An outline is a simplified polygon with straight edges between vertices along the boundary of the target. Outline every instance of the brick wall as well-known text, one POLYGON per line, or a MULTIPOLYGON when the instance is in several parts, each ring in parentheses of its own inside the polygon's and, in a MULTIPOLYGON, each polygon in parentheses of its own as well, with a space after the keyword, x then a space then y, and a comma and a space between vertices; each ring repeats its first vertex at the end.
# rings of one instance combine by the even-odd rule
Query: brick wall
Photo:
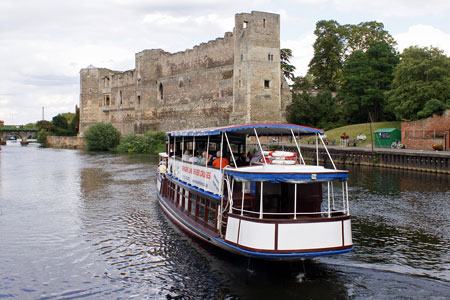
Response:
POLYGON ((402 122, 402 143, 406 144, 407 148, 414 149, 432 150, 432 144, 444 144, 444 135, 447 130, 450 130, 450 108, 442 116, 436 115, 432 117, 422 120, 418 121, 402 122))

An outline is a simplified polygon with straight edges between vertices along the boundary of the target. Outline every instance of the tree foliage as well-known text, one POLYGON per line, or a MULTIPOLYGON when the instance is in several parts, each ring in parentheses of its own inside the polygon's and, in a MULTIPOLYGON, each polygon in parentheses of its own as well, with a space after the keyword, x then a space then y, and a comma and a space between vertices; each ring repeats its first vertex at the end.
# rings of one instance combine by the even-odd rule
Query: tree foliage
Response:
POLYGON ((118 152, 125 153, 155 153, 160 152, 165 150, 166 136, 164 132, 160 131, 153 132, 149 131, 142 135, 131 134, 121 139, 120 143, 116 149, 118 152))
POLYGON ((341 87, 338 93, 338 98, 342 105, 342 116, 347 124, 367 122, 370 112, 374 121, 378 121, 384 119, 392 119, 388 111, 385 111, 386 101, 386 97, 385 93, 389 90, 393 79, 393 72, 399 60, 398 56, 394 48, 385 41, 373 43, 367 51, 357 50, 352 53, 346 61, 343 68, 343 77, 341 87))
POLYGON ((87 146, 88 150, 97 151, 104 151, 112 149, 117 146, 120 142, 120 137, 121 137, 120 133, 112 124, 108 123, 107 124, 103 123, 98 123, 89 127, 84 134, 84 138, 85 138, 87 142, 87 146))
POLYGON ((314 84, 320 89, 326 89, 332 91, 336 91, 338 79, 342 68, 342 58, 344 50, 343 29, 339 24, 339 23, 333 20, 328 21, 322 20, 317 23, 314 33, 317 37, 313 46, 314 50, 314 55, 309 64, 309 71, 314 77, 314 84))
POLYGON ((396 44, 394 39, 384 28, 383 23, 373 21, 369 22, 363 22, 356 25, 351 24, 341 25, 336 21, 332 20, 322 20, 317 23, 314 33, 317 37, 313 46, 314 50, 314 55, 309 64, 309 71, 314 77, 314 83, 318 89, 326 89, 331 91, 335 91, 339 88, 342 77, 342 71, 344 63, 349 56, 355 51, 367 51, 375 42, 384 42, 391 46, 396 44))
POLYGON ((330 91, 320 91, 317 95, 313 95, 305 91, 299 93, 293 92, 293 102, 288 106, 287 111, 288 111, 287 118, 289 123, 312 126, 327 129, 331 128, 336 125, 339 120, 337 112, 336 103, 335 99, 330 91))
POLYGON ((434 48, 412 46, 404 50, 401 56, 401 60, 394 72, 394 77, 391 91, 388 92, 389 102, 390 109, 394 112, 397 118, 402 119, 415 120, 431 116, 434 112, 441 113, 450 105, 450 60, 441 50, 434 48))
POLYGON ((292 51, 291 49, 284 48, 280 50, 280 60, 281 68, 286 79, 293 80, 294 80, 295 77, 293 73, 295 71, 296 67, 290 64, 290 60, 293 56, 292 51))

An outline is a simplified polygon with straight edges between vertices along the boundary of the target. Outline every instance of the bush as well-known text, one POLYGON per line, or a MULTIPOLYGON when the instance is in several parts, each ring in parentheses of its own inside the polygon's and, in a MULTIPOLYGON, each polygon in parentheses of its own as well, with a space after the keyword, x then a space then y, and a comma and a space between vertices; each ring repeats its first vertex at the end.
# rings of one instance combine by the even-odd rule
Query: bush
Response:
POLYGON ((88 150, 97 151, 101 151, 110 150, 117 146, 120 142, 120 137, 121 137, 120 133, 112 124, 108 123, 109 124, 101 123, 97 123, 88 128, 88 130, 84 133, 84 137, 87 142, 87 146, 88 150))
POLYGON ((47 140, 47 136, 52 135, 52 132, 48 130, 44 129, 41 129, 38 134, 37 138, 37 142, 41 144, 41 147, 47 147, 49 146, 47 140))
POLYGON ((439 100, 435 99, 432 99, 425 103, 423 110, 419 111, 417 115, 419 119, 422 119, 430 117, 435 113, 442 115, 446 109, 446 105, 439 100))
POLYGON ((163 152, 165 149, 165 145, 166 137, 164 132, 160 131, 154 132, 150 131, 142 135, 131 134, 121 139, 120 145, 117 146, 116 151, 123 153, 152 153, 163 152))

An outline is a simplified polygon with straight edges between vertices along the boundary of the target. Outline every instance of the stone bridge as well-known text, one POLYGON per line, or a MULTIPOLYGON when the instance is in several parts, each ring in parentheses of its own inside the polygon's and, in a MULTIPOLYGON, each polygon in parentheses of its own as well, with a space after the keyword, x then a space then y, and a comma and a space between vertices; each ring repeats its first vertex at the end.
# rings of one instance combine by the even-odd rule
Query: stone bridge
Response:
POLYGON ((27 139, 31 136, 38 133, 39 130, 38 127, 31 126, 15 125, 3 125, 5 126, 0 126, 0 136, 2 141, 14 136, 19 135, 22 139, 22 144, 27 144, 27 139))

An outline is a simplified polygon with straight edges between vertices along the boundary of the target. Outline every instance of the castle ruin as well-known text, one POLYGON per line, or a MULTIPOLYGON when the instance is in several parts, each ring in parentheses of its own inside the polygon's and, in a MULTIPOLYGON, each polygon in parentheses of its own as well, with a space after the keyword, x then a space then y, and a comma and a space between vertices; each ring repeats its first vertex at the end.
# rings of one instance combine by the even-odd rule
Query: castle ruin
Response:
POLYGON ((187 128, 195 128, 266 122, 276 123, 285 122, 285 108, 291 101, 291 94, 280 68, 280 15, 254 11, 235 15, 235 25, 233 33, 228 32, 221 38, 201 44, 183 52, 169 53, 160 49, 146 50, 135 54, 135 69, 122 72, 102 68, 88 67, 80 71, 80 136, 84 133, 90 125, 98 122, 111 123, 123 134, 142 133, 148 130, 161 130, 166 131, 187 128))

